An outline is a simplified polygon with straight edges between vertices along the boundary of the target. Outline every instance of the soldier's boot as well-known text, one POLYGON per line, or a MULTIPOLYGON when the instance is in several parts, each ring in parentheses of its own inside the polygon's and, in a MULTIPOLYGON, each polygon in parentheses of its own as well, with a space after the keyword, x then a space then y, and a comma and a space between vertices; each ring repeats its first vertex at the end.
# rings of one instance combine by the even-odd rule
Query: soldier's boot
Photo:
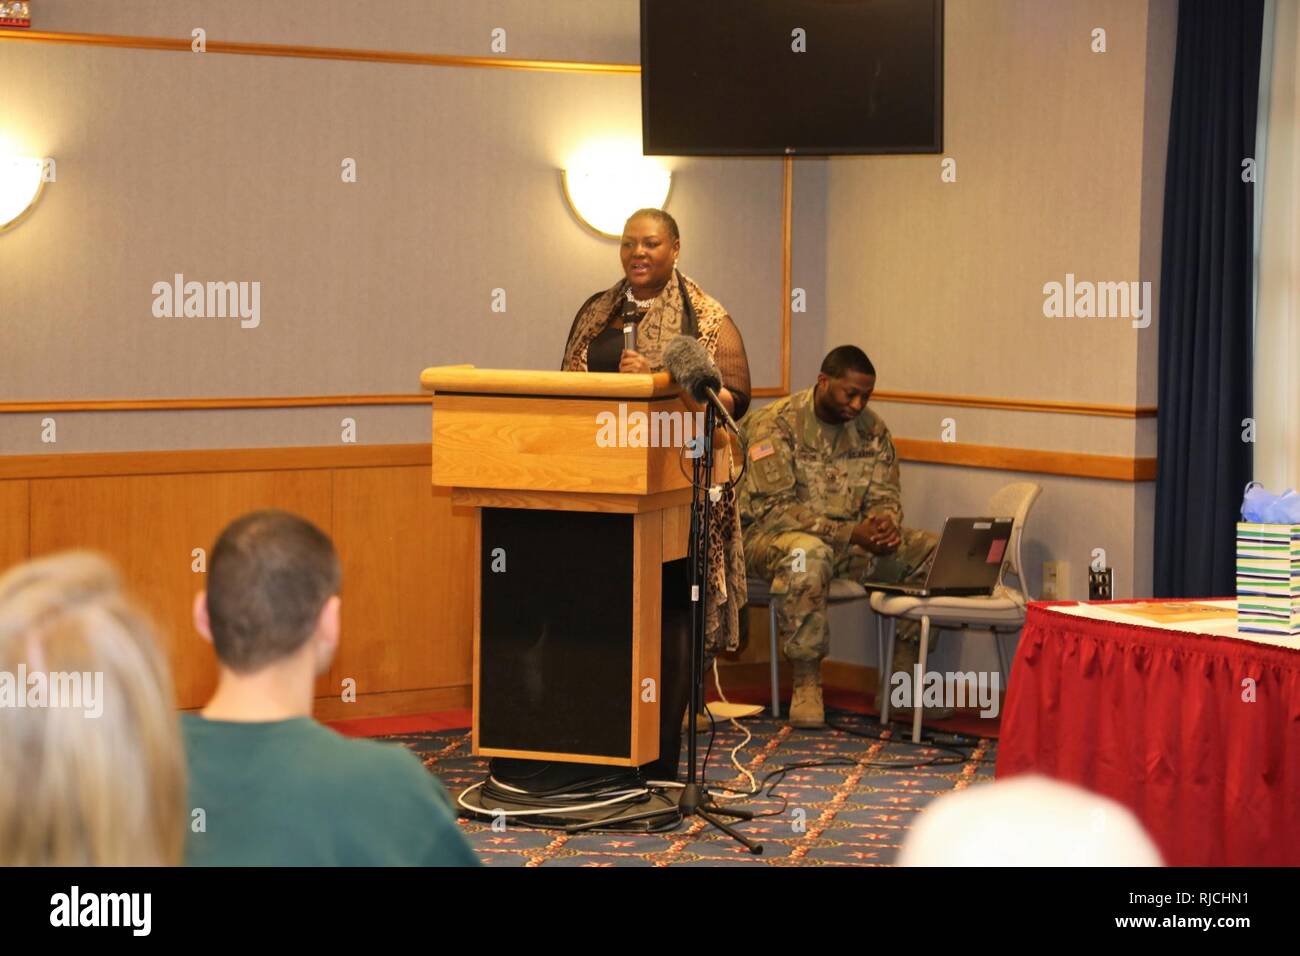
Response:
POLYGON ((794 661, 793 666, 793 695, 789 713, 789 722, 792 727, 806 729, 821 728, 825 726, 825 717, 821 681, 820 661, 794 661))
MULTIPOLYGON (((919 639, 909 641, 895 640, 892 667, 893 678, 887 685, 891 693, 896 684, 896 675, 904 673, 908 682, 908 699, 914 695, 914 674, 919 655, 919 639)), ((950 707, 929 707, 923 709, 923 719, 934 720, 942 720, 954 716, 954 709, 950 707)), ((912 721, 914 713, 913 706, 891 707, 891 719, 912 721)), ((934 648, 931 640, 931 653, 934 648)))

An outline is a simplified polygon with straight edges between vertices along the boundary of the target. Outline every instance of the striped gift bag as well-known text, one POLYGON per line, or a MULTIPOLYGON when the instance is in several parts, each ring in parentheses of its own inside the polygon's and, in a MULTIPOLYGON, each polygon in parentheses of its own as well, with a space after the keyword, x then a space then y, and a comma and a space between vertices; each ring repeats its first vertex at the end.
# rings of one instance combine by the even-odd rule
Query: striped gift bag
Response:
POLYGON ((1292 636, 1300 635, 1300 524, 1284 524, 1237 522, 1236 578, 1238 629, 1245 632, 1292 636))

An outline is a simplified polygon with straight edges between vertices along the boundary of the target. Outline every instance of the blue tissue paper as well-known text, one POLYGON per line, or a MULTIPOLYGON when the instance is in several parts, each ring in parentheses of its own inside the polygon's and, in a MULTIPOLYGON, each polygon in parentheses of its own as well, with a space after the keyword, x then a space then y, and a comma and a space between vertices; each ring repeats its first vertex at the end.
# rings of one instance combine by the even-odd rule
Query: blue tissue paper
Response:
POLYGON ((1282 524, 1300 524, 1300 496, 1293 488, 1280 495, 1272 494, 1256 481, 1247 486, 1243 499, 1241 512, 1243 520, 1248 522, 1282 524))

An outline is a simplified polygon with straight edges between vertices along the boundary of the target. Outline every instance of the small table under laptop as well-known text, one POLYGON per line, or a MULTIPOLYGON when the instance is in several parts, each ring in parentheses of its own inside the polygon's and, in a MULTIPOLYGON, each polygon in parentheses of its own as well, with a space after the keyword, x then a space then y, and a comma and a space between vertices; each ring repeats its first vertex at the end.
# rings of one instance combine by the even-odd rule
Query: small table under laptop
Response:
POLYGON ((1135 813, 1171 865, 1300 866, 1300 639, 1238 632, 1232 599, 1170 602, 1031 603, 1014 662, 1001 726, 997 777, 1033 772, 1076 784, 1120 802, 1135 813), (1175 603, 1216 607, 1222 616, 1196 619, 1197 609, 1161 613, 1175 603))

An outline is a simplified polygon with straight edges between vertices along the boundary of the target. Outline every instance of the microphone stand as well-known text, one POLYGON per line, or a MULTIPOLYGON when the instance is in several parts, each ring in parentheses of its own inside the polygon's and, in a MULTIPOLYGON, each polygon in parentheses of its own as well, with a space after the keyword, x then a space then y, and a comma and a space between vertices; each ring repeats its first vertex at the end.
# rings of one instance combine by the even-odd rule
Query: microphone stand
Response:
POLYGON ((698 816, 747 848, 751 854, 761 855, 763 846, 752 841, 718 818, 723 816, 741 820, 753 820, 752 812, 722 806, 715 801, 698 779, 697 757, 698 737, 697 717, 703 705, 702 683, 709 586, 709 542, 708 531, 712 509, 712 500, 708 492, 713 483, 714 450, 713 437, 716 426, 716 412, 712 403, 705 402, 705 425, 703 435, 699 437, 701 454, 695 458, 691 513, 689 555, 691 574, 691 688, 687 744, 688 750, 688 773, 679 804, 682 817, 698 816))

